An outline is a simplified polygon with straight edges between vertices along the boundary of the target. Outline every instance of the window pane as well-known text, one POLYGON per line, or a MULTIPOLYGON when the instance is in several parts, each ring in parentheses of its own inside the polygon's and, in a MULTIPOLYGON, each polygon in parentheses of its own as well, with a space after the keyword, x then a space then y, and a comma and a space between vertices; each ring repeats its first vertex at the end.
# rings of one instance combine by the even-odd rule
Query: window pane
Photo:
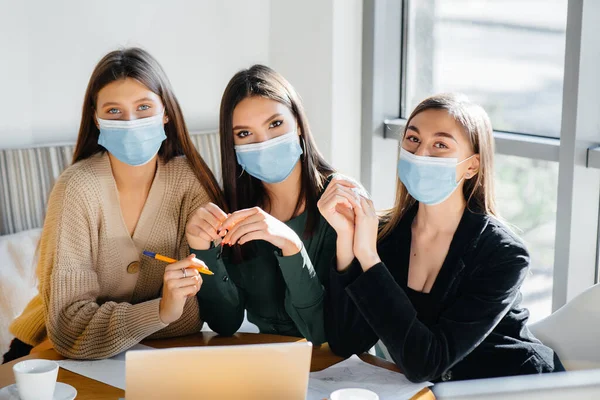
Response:
POLYGON ((486 109, 490 115, 495 129, 546 136, 560 136, 567 0, 409 0, 408 45, 406 52, 406 90, 403 94, 405 103, 401 113, 404 119, 422 99, 432 94, 442 92, 463 92, 486 109))
POLYGON ((552 296, 557 194, 558 174, 558 163, 523 158, 514 156, 496 155, 496 195, 500 214, 514 230, 526 242, 531 258, 531 269, 521 289, 524 297, 523 305, 530 309, 531 315, 530 321, 536 321, 550 314, 552 306, 552 296))

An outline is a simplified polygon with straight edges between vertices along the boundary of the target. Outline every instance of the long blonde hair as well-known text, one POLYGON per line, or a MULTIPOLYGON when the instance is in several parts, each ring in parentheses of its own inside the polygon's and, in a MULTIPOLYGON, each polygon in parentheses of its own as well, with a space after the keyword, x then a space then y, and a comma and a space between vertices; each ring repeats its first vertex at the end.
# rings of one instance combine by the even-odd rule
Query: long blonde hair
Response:
MULTIPOLYGON (((480 106, 473 103, 463 94, 449 93, 435 95, 424 100, 414 109, 408 120, 400 144, 412 119, 421 112, 432 109, 445 110, 462 126, 471 144, 474 153, 480 155, 480 164, 479 169, 475 177, 464 181, 463 193, 467 203, 467 208, 474 212, 493 216, 499 218, 496 208, 495 199, 494 174, 494 145, 492 125, 486 111, 480 106)), ((395 228, 406 213, 416 202, 399 179, 397 177, 395 203, 393 208, 384 212, 382 217, 383 225, 379 234, 380 239, 386 236, 395 228)))

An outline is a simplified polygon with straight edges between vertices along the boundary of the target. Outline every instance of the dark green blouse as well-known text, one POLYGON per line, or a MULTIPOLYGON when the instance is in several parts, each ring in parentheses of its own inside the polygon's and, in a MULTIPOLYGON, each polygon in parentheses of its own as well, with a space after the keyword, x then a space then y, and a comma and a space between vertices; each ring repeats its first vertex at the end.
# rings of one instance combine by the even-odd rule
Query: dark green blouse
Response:
POLYGON ((336 232, 320 215, 316 232, 309 238, 303 237, 307 216, 305 212, 285 223, 302 239, 304 247, 295 255, 284 257, 276 247, 265 241, 255 241, 253 257, 238 264, 233 263, 221 250, 220 246, 205 251, 190 249, 198 258, 204 261, 215 274, 211 276, 203 275, 203 284, 197 295, 202 319, 207 322, 212 330, 222 335, 233 335, 243 322, 244 310, 247 310, 248 320, 258 326, 261 333, 265 333, 304 337, 317 345, 326 342, 324 328, 324 296, 328 275, 328 270, 336 251, 336 232))

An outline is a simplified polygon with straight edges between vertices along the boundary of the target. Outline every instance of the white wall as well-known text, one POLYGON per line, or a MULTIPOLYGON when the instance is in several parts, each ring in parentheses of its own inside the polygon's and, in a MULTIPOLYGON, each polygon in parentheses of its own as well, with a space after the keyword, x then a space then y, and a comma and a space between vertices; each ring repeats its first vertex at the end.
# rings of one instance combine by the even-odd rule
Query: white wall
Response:
POLYGON ((302 96, 309 121, 319 149, 338 171, 360 179, 361 76, 362 36, 362 0, 272 0, 271 12, 270 65, 284 75, 302 96))
POLYGON ((332 67, 333 71, 332 108, 332 132, 331 161, 335 167, 357 179, 360 179, 361 154, 362 70, 362 0, 334 0, 333 9, 333 54, 332 67))
POLYGON ((271 5, 270 66, 282 74, 292 84, 302 97, 311 129, 320 150, 329 161, 331 153, 331 132, 332 122, 331 107, 332 101, 332 8, 332 0, 274 0, 271 5))
POLYGON ((0 148, 18 147, 75 140, 81 113, 81 105, 88 80, 94 66, 104 54, 120 46, 142 46, 158 59, 170 78, 191 130, 217 128, 219 101, 226 84, 235 72, 254 63, 269 63, 270 0, 245 0, 191 1, 187 0, 103 1, 82 1, 78 0, 48 1, 40 0, 22 1, 0 0, 0 148))
POLYGON ((394 204, 396 191, 397 179, 398 140, 386 139, 379 137, 373 137, 373 157, 371 189, 371 195, 376 208, 380 210, 386 210, 392 208, 394 204))
POLYGON ((139 2, 109 0, 104 2, 72 0, 47 1, 35 0, 24 2, 0 0, 0 137, 0 148, 20 147, 76 140, 84 93, 92 69, 103 55, 116 48, 126 46, 141 46, 155 56, 168 73, 191 131, 217 128, 219 102, 227 82, 236 71, 256 63, 264 63, 281 72, 296 88, 303 98, 319 149, 337 169, 356 178, 360 176, 362 0, 232 0, 172 1, 150 0, 139 2))

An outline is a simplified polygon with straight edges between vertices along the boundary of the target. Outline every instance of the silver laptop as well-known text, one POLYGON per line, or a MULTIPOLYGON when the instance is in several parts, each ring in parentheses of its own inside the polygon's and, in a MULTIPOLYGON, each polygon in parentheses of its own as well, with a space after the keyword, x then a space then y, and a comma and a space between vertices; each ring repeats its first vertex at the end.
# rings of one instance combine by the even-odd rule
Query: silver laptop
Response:
POLYGON ((194 399, 306 399, 312 352, 312 344, 307 342, 269 344, 175 348, 169 349, 133 351, 126 352, 126 400, 151 399, 175 399, 179 400, 194 399))
POLYGON ((499 378, 495 378, 441 383, 434 385, 433 391, 437 400, 464 400, 481 399, 490 400, 529 399, 533 400, 594 399, 600 399, 600 370, 587 370, 533 375, 527 375, 499 378))

